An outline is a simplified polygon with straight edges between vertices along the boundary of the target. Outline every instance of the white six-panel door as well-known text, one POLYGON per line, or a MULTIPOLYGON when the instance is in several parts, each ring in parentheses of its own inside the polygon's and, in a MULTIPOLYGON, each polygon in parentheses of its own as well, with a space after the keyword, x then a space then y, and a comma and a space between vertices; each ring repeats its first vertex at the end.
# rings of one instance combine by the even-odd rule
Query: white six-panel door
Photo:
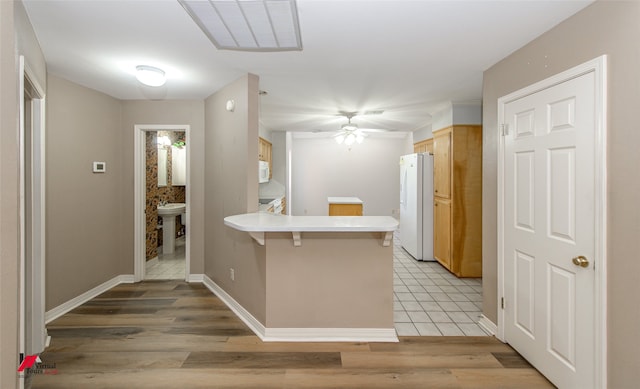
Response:
POLYGON ((594 313, 595 201, 596 185, 595 178, 596 122, 596 90, 593 71, 504 103, 500 120, 504 123, 503 184, 502 244, 504 288, 504 338, 552 382, 560 388, 595 388, 594 359, 596 342, 594 313))

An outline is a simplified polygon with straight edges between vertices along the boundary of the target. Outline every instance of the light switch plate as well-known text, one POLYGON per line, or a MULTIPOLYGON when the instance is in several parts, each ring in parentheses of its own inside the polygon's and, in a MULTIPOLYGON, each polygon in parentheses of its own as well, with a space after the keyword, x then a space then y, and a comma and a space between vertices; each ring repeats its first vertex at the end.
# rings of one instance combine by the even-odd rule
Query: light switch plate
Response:
POLYGON ((93 164, 93 172, 96 173, 105 173, 106 171, 106 162, 98 162, 94 161, 93 164))

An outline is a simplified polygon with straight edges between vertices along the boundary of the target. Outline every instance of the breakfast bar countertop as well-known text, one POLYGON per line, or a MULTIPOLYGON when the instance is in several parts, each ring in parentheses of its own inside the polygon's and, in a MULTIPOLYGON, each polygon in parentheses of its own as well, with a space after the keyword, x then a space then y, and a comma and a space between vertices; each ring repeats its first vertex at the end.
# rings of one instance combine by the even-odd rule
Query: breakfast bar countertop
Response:
POLYGON ((254 232, 370 232, 376 231, 379 232, 392 232, 396 230, 399 224, 397 220, 389 216, 302 216, 276 215, 265 213, 249 213, 229 216, 224 218, 224 224, 239 231, 254 232))

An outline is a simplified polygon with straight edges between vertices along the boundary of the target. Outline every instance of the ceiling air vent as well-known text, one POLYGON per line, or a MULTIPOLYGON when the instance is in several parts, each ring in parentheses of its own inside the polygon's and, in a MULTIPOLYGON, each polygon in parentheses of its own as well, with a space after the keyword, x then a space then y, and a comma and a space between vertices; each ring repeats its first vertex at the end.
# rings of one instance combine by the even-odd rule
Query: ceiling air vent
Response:
POLYGON ((218 49, 246 51, 285 51, 302 50, 300 32, 297 9, 295 0, 184 0, 178 0, 183 7, 218 49))

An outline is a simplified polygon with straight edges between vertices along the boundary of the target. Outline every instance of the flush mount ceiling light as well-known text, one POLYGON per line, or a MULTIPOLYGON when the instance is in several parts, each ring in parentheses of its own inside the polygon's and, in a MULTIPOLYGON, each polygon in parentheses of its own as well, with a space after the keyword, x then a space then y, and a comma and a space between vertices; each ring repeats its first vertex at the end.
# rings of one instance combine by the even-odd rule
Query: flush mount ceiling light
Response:
POLYGON ((137 80, 146 85, 156 87, 164 85, 166 81, 165 72, 158 68, 152 66, 142 65, 138 65, 136 68, 136 76, 137 80))
POLYGON ((218 49, 249 51, 283 51, 302 50, 300 32, 297 9, 295 0, 178 0, 193 19, 218 49))

